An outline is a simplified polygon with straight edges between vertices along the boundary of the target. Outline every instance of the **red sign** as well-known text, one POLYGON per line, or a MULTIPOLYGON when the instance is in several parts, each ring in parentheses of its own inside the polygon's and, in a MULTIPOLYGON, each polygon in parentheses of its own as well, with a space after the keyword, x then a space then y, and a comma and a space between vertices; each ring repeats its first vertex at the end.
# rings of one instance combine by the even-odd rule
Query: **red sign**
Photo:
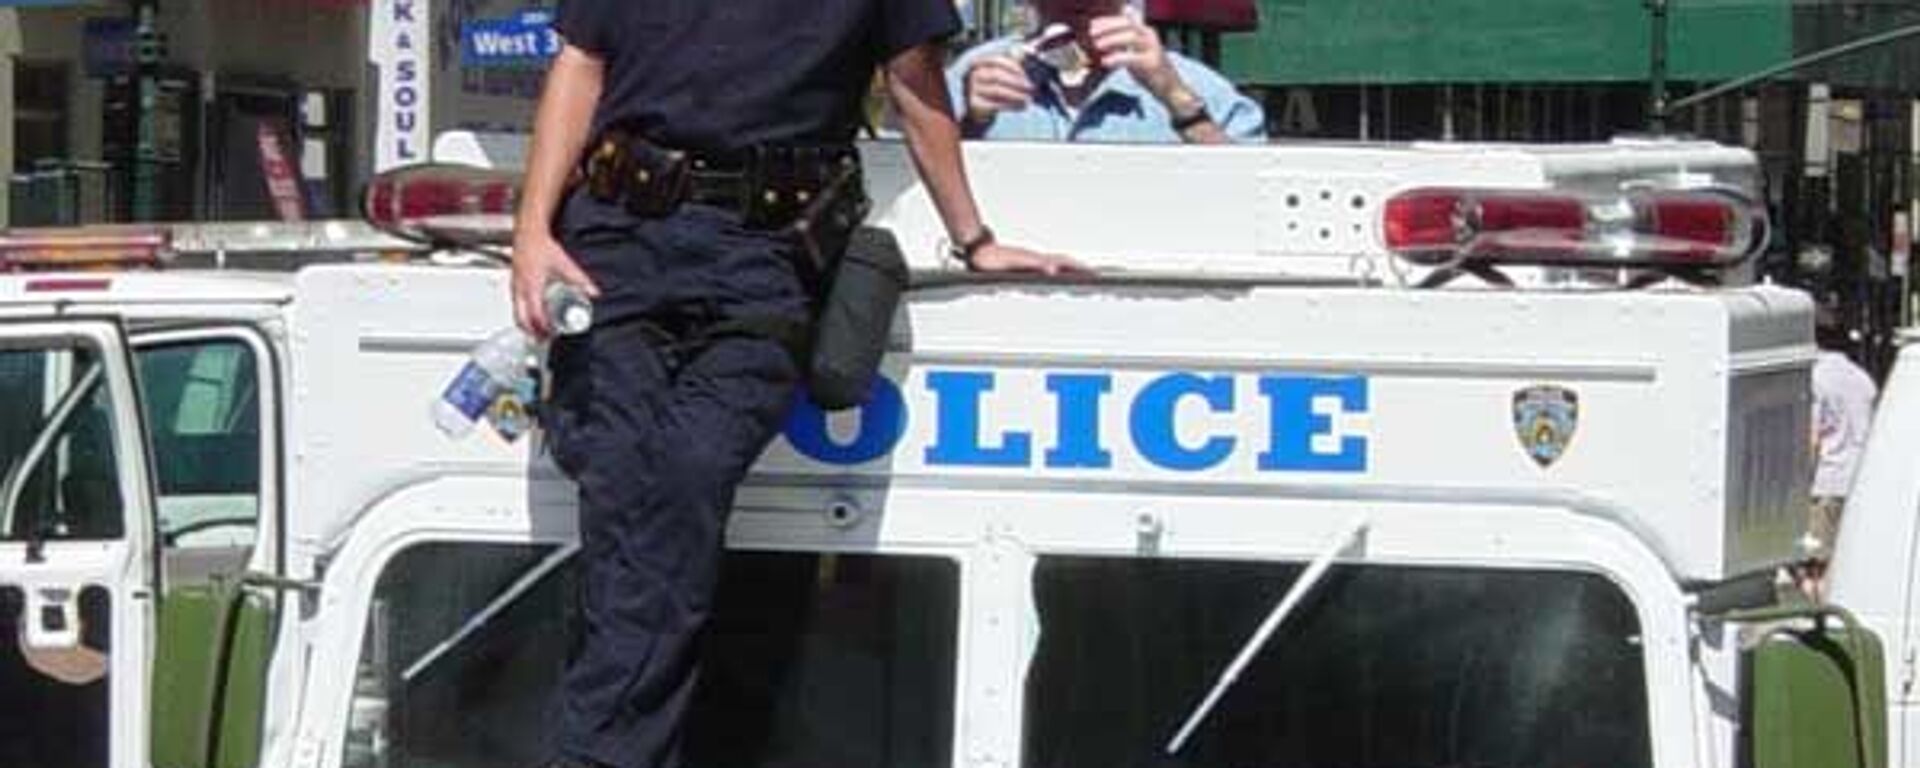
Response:
POLYGON ((284 147, 281 134, 273 120, 262 120, 257 123, 257 138, 261 159, 261 165, 270 196, 281 219, 285 221, 304 221, 304 203, 297 172, 284 147))
POLYGON ((1146 0, 1146 16, 1151 23, 1180 26, 1218 32, 1252 31, 1258 27, 1258 11, 1254 0, 1146 0))

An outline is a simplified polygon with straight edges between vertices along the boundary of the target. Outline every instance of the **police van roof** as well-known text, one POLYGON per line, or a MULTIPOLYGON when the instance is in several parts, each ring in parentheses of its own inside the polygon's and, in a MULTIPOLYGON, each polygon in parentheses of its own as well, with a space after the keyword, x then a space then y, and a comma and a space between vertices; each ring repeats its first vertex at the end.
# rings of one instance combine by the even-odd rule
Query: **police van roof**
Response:
POLYGON ((291 300, 294 290, 293 276, 288 273, 234 270, 188 270, 184 271, 157 271, 31 273, 0 276, 0 305, 45 307, 50 301, 80 304, 227 303, 285 303, 291 300))

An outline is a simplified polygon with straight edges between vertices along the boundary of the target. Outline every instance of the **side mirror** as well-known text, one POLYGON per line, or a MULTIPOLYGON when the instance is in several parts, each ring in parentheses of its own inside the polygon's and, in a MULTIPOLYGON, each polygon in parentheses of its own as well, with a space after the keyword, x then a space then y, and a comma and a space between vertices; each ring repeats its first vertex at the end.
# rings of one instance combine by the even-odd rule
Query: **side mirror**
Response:
POLYGON ((1884 649, 1880 640, 1839 609, 1828 607, 1807 607, 1733 614, 1729 619, 1748 622, 1790 622, 1766 629, 1763 638, 1742 653, 1743 708, 1740 764, 1761 768, 1885 768, 1887 740, 1884 649))

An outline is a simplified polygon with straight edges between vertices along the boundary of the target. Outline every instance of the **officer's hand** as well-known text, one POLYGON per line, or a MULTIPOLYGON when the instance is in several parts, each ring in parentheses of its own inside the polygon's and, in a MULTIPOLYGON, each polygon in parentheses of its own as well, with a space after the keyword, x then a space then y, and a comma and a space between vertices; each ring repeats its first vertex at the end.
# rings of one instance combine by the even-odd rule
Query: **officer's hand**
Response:
POLYGON ((989 123, 998 112, 1023 110, 1031 101, 1033 86, 1020 60, 1011 54, 982 56, 971 64, 964 81, 967 110, 967 119, 977 125, 989 123))
POLYGON ((547 286, 554 281, 564 281, 593 299, 598 299, 600 292, 591 279, 571 258, 551 235, 540 233, 516 237, 512 257, 511 291, 516 323, 523 330, 537 338, 544 339, 551 335, 552 329, 544 303, 544 294, 547 286))
POLYGON ((1126 69, 1155 96, 1166 102, 1170 91, 1184 87, 1157 32, 1132 12, 1095 18, 1088 27, 1096 59, 1103 68, 1110 70, 1126 69))
POLYGON ((968 269, 978 272, 1021 272, 1045 274, 1050 276, 1091 274, 1091 270, 1073 259, 1061 255, 1040 253, 1015 246, 994 243, 983 246, 973 254, 968 269))

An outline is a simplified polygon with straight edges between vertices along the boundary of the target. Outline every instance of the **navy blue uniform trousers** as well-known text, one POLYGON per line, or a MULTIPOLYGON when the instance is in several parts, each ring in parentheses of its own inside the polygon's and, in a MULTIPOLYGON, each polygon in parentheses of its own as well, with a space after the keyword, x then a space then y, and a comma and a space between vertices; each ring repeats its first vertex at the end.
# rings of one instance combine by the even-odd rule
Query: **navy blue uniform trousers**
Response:
POLYGON ((578 482, 581 552, 577 635, 560 688, 555 737, 560 754, 618 768, 673 768, 681 764, 681 730, 699 674, 698 637, 712 610, 726 523, 736 486, 777 431, 793 398, 798 372, 789 352, 775 341, 747 335, 688 341, 684 337, 716 319, 805 312, 804 294, 789 262, 791 244, 776 233, 748 229, 729 211, 692 204, 665 218, 641 220, 577 192, 570 195, 555 226, 563 246, 603 290, 590 333, 556 340, 551 354, 552 396, 544 414, 555 461, 578 482))

